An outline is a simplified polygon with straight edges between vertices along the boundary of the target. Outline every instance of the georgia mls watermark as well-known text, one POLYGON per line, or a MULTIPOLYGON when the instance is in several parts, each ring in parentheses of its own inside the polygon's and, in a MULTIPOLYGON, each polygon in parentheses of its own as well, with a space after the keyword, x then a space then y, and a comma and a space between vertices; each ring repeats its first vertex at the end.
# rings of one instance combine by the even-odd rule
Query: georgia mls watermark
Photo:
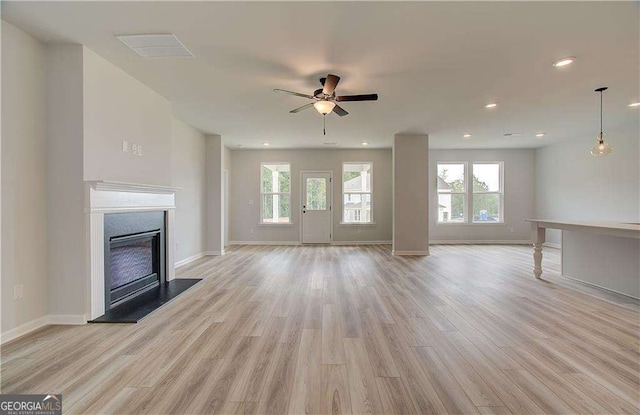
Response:
POLYGON ((31 395, 5 394, 7 395, 0 394, 0 415, 62 415, 62 394, 35 394, 31 395))

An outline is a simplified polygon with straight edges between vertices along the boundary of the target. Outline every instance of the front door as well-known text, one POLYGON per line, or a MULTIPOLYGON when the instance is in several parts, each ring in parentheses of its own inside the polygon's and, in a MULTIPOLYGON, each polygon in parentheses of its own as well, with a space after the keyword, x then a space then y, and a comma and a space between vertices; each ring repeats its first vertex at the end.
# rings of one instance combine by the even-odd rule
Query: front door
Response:
POLYGON ((301 172, 302 192, 301 204, 302 230, 302 243, 331 243, 331 197, 332 193, 331 172, 301 172))

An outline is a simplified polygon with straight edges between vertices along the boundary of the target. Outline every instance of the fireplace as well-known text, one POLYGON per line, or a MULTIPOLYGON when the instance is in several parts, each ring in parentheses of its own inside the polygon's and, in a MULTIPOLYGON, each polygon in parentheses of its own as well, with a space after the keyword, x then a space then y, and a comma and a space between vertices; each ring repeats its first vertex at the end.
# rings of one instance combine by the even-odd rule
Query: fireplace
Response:
POLYGON ((131 212, 129 213, 104 214, 105 262, 105 310, 116 307, 166 282, 165 273, 165 212, 131 212))

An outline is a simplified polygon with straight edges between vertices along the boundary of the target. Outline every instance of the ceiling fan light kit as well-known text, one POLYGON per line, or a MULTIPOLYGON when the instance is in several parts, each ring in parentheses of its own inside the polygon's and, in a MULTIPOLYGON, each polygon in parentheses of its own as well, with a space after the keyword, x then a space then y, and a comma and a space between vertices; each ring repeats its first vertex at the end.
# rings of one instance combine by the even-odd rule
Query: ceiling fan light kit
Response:
MULTIPOLYGON (((304 105, 290 111, 290 113, 297 113, 313 106, 323 117, 333 112, 342 117, 350 114, 340 106, 335 103, 338 102, 374 101, 378 99, 378 94, 351 95, 345 96, 336 96, 335 89, 340 80, 339 76, 332 74, 328 74, 326 78, 320 78, 320 82, 324 88, 315 90, 313 95, 300 93, 281 89, 273 89, 277 92, 283 92, 292 95, 314 100, 315 102, 304 105)), ((326 135, 326 129, 323 129, 324 134, 326 135)))
POLYGON ((316 101, 313 105, 316 110, 322 115, 326 115, 333 111, 333 110, 336 105, 334 102, 325 100, 316 101))

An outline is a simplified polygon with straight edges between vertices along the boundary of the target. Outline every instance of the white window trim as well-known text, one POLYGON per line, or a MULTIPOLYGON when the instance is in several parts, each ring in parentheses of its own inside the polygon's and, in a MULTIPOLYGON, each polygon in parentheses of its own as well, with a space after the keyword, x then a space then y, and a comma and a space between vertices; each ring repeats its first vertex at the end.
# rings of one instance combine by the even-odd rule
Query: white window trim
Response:
MULTIPOLYGON (((436 187, 436 208, 438 201, 438 195, 442 193, 438 191, 437 186, 438 164, 464 164, 464 171, 465 181, 463 222, 441 222, 438 220, 435 221, 436 226, 504 226, 506 223, 506 215, 504 202, 505 198, 504 177, 504 161, 475 161, 437 160, 435 164, 436 187), (500 192, 491 191, 483 192, 474 192, 472 183, 473 175, 473 164, 498 164, 500 171, 500 192), (477 221, 473 220, 473 194, 500 194, 500 221, 487 222, 477 221)), ((449 193, 443 192, 443 194, 463 194, 460 192, 451 192, 449 193)))
POLYGON ((446 194, 452 195, 457 194, 463 194, 463 222, 441 222, 436 220, 437 225, 466 225, 470 223, 469 218, 469 170, 469 163, 466 161, 437 161, 436 164, 436 207, 438 206, 439 194, 446 194), (443 192, 439 191, 437 182, 438 178, 438 164, 462 164, 464 167, 464 190, 461 192, 443 192))
POLYGON ((343 161, 342 164, 340 180, 341 186, 341 193, 342 193, 340 202, 341 206, 341 218, 340 225, 357 226, 375 225, 374 216, 374 175, 373 177, 374 163, 371 161, 343 161), (344 199, 345 194, 367 194, 371 195, 371 207, 370 222, 345 222, 344 219, 345 214, 344 199), (347 164, 370 164, 370 181, 371 185, 370 192, 344 192, 344 169, 347 164))
POLYGON ((291 194, 292 178, 292 166, 290 162, 261 162, 260 166, 259 199, 259 217, 258 226, 293 226, 293 215, 291 194), (290 207, 290 215, 289 222, 276 223, 272 222, 264 222, 263 199, 264 195, 289 195, 290 207), (290 192, 263 192, 263 173, 265 165, 289 165, 290 181, 289 186, 290 192))
MULTIPOLYGON (((499 185, 500 191, 474 191, 472 185, 469 193, 470 195, 470 213, 469 218, 471 223, 478 225, 499 225, 505 223, 504 196, 504 161, 471 161, 471 169, 472 171, 474 164, 499 164, 499 185), (473 194, 499 194, 500 220, 498 221, 491 222, 475 221, 473 220, 473 194)), ((471 179, 473 172, 471 172, 471 179)))

